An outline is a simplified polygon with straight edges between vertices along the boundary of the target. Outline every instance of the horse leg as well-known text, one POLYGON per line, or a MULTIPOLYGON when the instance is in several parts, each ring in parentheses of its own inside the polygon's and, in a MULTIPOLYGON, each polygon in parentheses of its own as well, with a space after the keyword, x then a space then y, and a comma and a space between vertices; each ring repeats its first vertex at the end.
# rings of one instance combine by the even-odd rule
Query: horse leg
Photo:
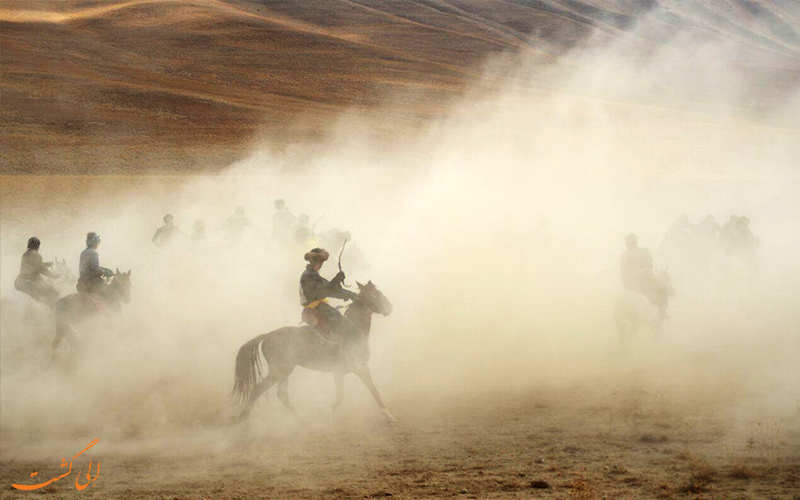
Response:
POLYGON ((359 377, 372 395, 375 401, 381 410, 386 420, 392 423, 396 423, 396 420, 386 407, 381 398, 378 390, 373 381, 369 368, 365 366, 360 366, 355 371, 356 375, 359 377))
POLYGON ((72 324, 78 322, 87 315, 85 306, 68 297, 56 301, 55 308, 56 336, 52 344, 54 350, 57 349, 63 340, 68 340, 73 350, 77 351, 78 347, 77 332, 72 324))
POLYGON ((64 318, 59 318, 57 314, 56 321, 56 336, 53 341, 52 346, 54 350, 58 348, 62 340, 69 338, 70 342, 73 343, 75 342, 75 331, 68 319, 64 318))
POLYGON ((343 401, 344 397, 344 380, 345 372, 334 372, 334 378, 336 393, 336 398, 332 406, 332 410, 336 410, 340 406, 343 401))
POLYGON ((272 387, 279 380, 277 376, 271 373, 269 373, 264 379, 255 386, 239 418, 242 419, 246 418, 250 413, 255 403, 260 396, 272 387))
POLYGON ((79 348, 79 344, 77 336, 77 332, 72 326, 68 324, 67 333, 65 337, 69 342, 71 347, 76 352, 79 348))
POLYGON ((296 411, 291 402, 288 395, 288 373, 285 377, 278 381, 277 395, 279 399, 283 404, 292 414, 296 414, 296 411))
POLYGON ((59 325, 57 325, 56 330, 56 335, 52 343, 52 347, 55 351, 59 346, 63 337, 64 337, 63 329, 64 328, 59 325))

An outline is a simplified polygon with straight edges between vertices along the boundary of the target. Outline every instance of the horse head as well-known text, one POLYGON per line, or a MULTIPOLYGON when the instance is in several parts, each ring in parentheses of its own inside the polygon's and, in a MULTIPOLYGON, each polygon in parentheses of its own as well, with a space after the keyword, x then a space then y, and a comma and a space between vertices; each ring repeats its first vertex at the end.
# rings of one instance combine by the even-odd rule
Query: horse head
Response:
POLYGON ((365 305, 372 313, 382 314, 383 316, 387 316, 391 313, 393 308, 392 304, 378 288, 369 280, 367 284, 363 284, 356 282, 359 288, 359 301, 365 305))
POLYGON ((72 272, 71 268, 67 264, 66 259, 60 259, 56 258, 54 265, 54 271, 60 275, 62 281, 71 282, 75 280, 74 274, 72 272))
POLYGON ((130 281, 131 269, 127 272, 121 272, 117 269, 113 276, 111 283, 112 288, 124 303, 128 303, 130 301, 130 297, 131 279, 130 281))

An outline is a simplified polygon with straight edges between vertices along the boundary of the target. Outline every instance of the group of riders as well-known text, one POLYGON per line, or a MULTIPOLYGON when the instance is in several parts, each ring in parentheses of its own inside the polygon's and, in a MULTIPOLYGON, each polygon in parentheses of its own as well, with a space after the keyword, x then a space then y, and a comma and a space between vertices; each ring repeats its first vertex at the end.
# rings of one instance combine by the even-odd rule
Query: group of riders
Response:
MULTIPOLYGON (((356 294, 343 287, 345 276, 341 269, 330 282, 318 273, 329 257, 329 251, 315 246, 303 256, 307 264, 300 278, 300 302, 303 308, 301 317, 303 322, 313 327, 325 340, 345 344, 357 335, 356 327, 327 301, 330 297, 347 301, 355 299, 356 294)), ((625 248, 620 261, 621 282, 626 289, 644 296, 657 309, 659 320, 668 318, 667 306, 671 292, 669 285, 655 272, 652 256, 648 250, 639 246, 636 235, 630 234, 625 237, 625 248)), ((28 240, 27 249, 22 257, 19 275, 15 282, 15 288, 42 303, 54 308, 60 293, 46 280, 58 278, 51 262, 44 262, 39 252, 41 241, 35 236, 28 240)), ((695 226, 689 225, 687 217, 681 215, 670 230, 667 238, 689 238, 697 234, 711 236, 728 252, 742 251, 743 247, 754 246, 756 241, 749 229, 749 220, 745 217, 732 216, 730 221, 720 229, 710 216, 695 226)), ((86 239, 86 247, 80 255, 77 293, 91 295, 93 299, 102 301, 107 290, 107 280, 115 274, 109 269, 101 266, 98 251, 101 240, 97 233, 89 232, 86 239)), ((287 210, 283 199, 275 202, 276 212, 273 219, 273 236, 284 240, 299 235, 306 238, 307 220, 298 219, 287 210)), ((164 217, 165 225, 157 230, 153 238, 154 243, 165 246, 178 231, 170 214, 164 217)), ((231 236, 239 233, 253 224, 245 216, 240 206, 224 226, 231 236)), ((196 240, 203 237, 204 225, 196 223, 191 239, 196 240)))
MULTIPOLYGON (((273 217, 273 239, 282 242, 291 242, 304 247, 312 246, 316 242, 315 227, 310 224, 310 217, 306 214, 295 215, 289 211, 284 200, 279 199, 274 202, 275 210, 273 217)), ((206 222, 200 218, 193 223, 191 234, 187 236, 176 224, 173 214, 167 214, 163 217, 164 225, 158 228, 152 238, 152 242, 157 246, 163 248, 169 247, 178 238, 186 239, 195 244, 206 244, 206 222)), ((245 207, 237 206, 234 212, 222 225, 226 237, 226 241, 235 245, 239 243, 248 231, 263 232, 246 216, 245 207)))
MULTIPOLYGON (((15 282, 15 288, 28 295, 35 300, 53 308, 59 298, 59 292, 45 278, 58 279, 60 275, 53 270, 53 262, 44 262, 39 252, 41 245, 40 239, 34 236, 28 239, 27 249, 21 258, 20 273, 15 282)), ((77 292, 89 294, 102 298, 105 293, 106 280, 114 275, 113 270, 100 266, 99 255, 97 249, 101 241, 98 233, 90 232, 86 238, 86 247, 80 255, 79 264, 80 273, 76 286, 77 292)))
POLYGON ((679 263, 683 260, 691 259, 696 261, 706 259, 714 254, 721 254, 727 257, 739 260, 750 265, 754 265, 758 241, 750 228, 750 221, 748 217, 744 216, 731 215, 728 221, 721 226, 710 213, 701 221, 695 224, 691 223, 687 215, 682 213, 674 222, 667 233, 661 247, 661 252, 667 260, 679 263))
MULTIPOLYGON (((697 224, 692 224, 685 213, 677 218, 668 231, 663 241, 660 254, 665 261, 674 263, 680 266, 683 260, 689 259, 694 260, 695 265, 704 263, 703 259, 715 253, 720 253, 730 258, 737 259, 751 267, 755 267, 758 243, 757 239, 751 230, 749 217, 732 215, 724 225, 720 226, 710 214, 697 224)), ((652 256, 647 249, 639 247, 636 236, 631 234, 625 238, 626 249, 622 256, 620 266, 622 281, 625 289, 643 294, 658 311, 658 319, 668 319, 667 306, 672 291, 668 277, 655 273, 652 256)))
MULTIPOLYGON (((307 264, 300 278, 300 303, 303 308, 301 316, 303 322, 313 327, 326 342, 343 346, 354 344, 358 334, 357 327, 338 310, 327 302, 330 297, 348 301, 355 299, 357 294, 344 288, 345 274, 340 270, 332 280, 328 281, 320 275, 319 271, 330 255, 327 250, 316 247, 305 253, 304 258, 307 264)), ((41 241, 33 235, 28 241, 26 250, 21 259, 20 273, 15 282, 15 288, 54 310, 60 293, 47 280, 60 278, 53 268, 53 263, 44 261, 40 253, 41 241)), ((83 294, 96 303, 104 303, 109 289, 108 280, 115 275, 111 269, 101 266, 98 250, 101 240, 97 233, 91 232, 86 235, 86 247, 79 256, 79 275, 76 286, 77 294, 83 294)), ((304 228, 286 208, 283 200, 277 200, 276 205, 277 212, 274 218, 274 235, 279 238, 286 238, 304 228)), ((166 244, 178 231, 170 214, 164 217, 165 225, 154 234, 153 242, 159 245, 166 244)), ((226 223, 226 231, 240 232, 252 224, 244 216, 244 211, 239 207, 234 215, 226 223)), ((194 240, 198 230, 202 231, 203 227, 195 223, 194 240)))

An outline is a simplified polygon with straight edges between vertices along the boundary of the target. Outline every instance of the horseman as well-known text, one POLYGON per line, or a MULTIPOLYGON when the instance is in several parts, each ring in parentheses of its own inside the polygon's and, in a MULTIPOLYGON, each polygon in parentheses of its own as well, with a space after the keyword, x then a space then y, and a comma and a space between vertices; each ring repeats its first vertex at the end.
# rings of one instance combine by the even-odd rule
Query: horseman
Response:
POLYGON ((167 214, 163 217, 164 225, 158 228, 152 238, 152 242, 157 246, 161 247, 165 247, 170 244, 170 243, 176 234, 180 234, 180 230, 174 223, 174 218, 172 214, 167 214))
POLYGON ((623 284, 626 289, 641 293, 646 296, 651 303, 658 308, 659 318, 663 319, 668 318, 666 310, 668 302, 669 292, 667 288, 655 274, 653 268, 653 260, 649 250, 639 247, 636 235, 630 233, 625 239, 626 249, 621 258, 620 264, 621 276, 623 284))
POLYGON ((356 326, 336 309, 328 303, 327 298, 336 298, 347 301, 357 298, 357 294, 341 288, 345 278, 344 273, 340 271, 330 282, 320 275, 319 271, 324 263, 329 257, 329 253, 325 249, 315 248, 305 254, 304 258, 308 263, 300 278, 300 300, 303 307, 302 320, 314 328, 326 338, 331 338, 342 343, 346 350, 352 346, 358 335, 356 326))
POLYGON ((34 236, 28 239, 26 252, 22 256, 19 275, 14 284, 16 289, 28 295, 34 299, 51 307, 53 307, 58 299, 59 295, 55 288, 44 280, 44 277, 56 279, 60 276, 51 270, 53 263, 49 262, 44 262, 39 252, 40 244, 40 240, 34 236))
POLYGON ((100 266, 99 261, 99 256, 97 249, 101 241, 99 235, 93 232, 87 233, 86 244, 87 248, 81 253, 80 257, 79 266, 80 274, 76 288, 78 292, 94 294, 101 296, 105 293, 105 284, 104 279, 113 276, 113 272, 109 269, 100 266))
POLYGON ((246 217, 244 207, 240 206, 237 206, 233 215, 229 217, 223 225, 223 227, 227 234, 229 240, 235 243, 239 243, 244 235, 245 231, 254 229, 254 225, 250 219, 246 217))
POLYGON ((287 208, 284 200, 279 199, 274 202, 274 204, 276 211, 273 217, 273 238, 274 238, 282 242, 289 242, 294 233, 297 222, 296 218, 287 208))

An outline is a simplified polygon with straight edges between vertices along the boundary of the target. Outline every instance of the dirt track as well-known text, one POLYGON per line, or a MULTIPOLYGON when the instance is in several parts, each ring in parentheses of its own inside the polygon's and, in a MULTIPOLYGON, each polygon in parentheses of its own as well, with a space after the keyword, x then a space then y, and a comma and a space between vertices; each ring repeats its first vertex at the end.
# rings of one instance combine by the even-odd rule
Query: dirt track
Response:
MULTIPOLYGON (((753 498, 797 499, 800 488, 800 435, 795 428, 768 428, 760 423, 744 441, 724 432, 719 412, 694 403, 677 409, 660 395, 637 391, 609 393, 604 404, 587 404, 598 392, 578 388, 564 391, 510 394, 456 400, 443 404, 429 399, 394 402, 399 425, 383 425, 374 409, 364 407, 358 415, 308 418, 270 428, 262 423, 286 415, 278 405, 263 405, 250 424, 219 428, 227 443, 215 450, 184 444, 208 432, 207 428, 166 441, 161 450, 156 444, 144 452, 108 455, 100 452, 102 471, 94 487, 80 494, 92 498, 236 499, 255 498, 528 498, 753 498)), ((45 466, 41 461, 18 461, 7 455, 0 474, 5 485, 24 477, 32 470, 45 466)), ((71 477, 45 490, 53 498, 71 498, 76 495, 71 477)), ((4 488, 2 498, 21 498, 29 493, 4 488)))

